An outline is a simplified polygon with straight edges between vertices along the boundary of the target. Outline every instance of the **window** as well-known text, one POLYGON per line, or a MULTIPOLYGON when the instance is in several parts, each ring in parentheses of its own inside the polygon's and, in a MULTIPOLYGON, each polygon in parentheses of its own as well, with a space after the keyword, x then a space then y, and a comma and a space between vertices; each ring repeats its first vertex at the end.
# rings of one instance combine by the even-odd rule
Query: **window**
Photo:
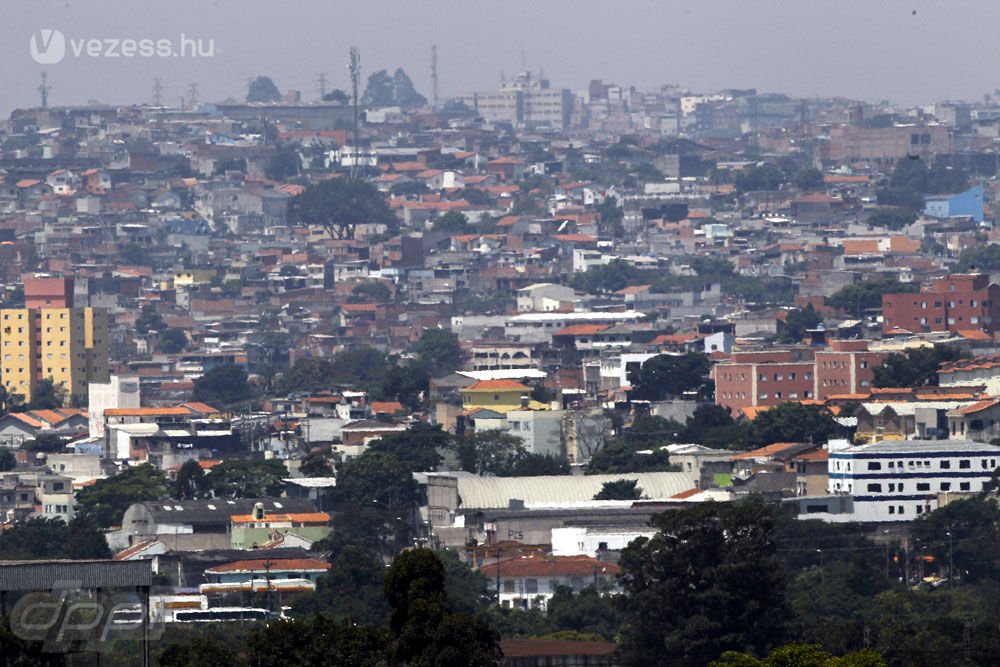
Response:
POLYGON ((959 485, 960 490, 963 491, 969 491, 970 489, 970 483, 968 482, 961 482, 959 485))
POLYGON ((896 489, 896 484, 894 483, 889 483, 888 486, 888 491, 890 492, 894 492, 896 489))
POLYGON ((891 506, 891 504, 888 508, 888 513, 891 514, 895 514, 895 506, 891 506))
POLYGON ((897 510, 898 514, 903 514, 905 510, 904 507, 905 506, 900 505, 897 510))
POLYGON ((922 514, 923 510, 923 506, 919 505, 917 505, 916 508, 916 514, 922 514))
POLYGON ((525 580, 525 592, 529 594, 538 594, 538 580, 534 578, 530 578, 525 580))
POLYGON ((959 469, 970 469, 971 467, 971 461, 969 460, 960 460, 959 463, 959 469))
POLYGON ((916 486, 917 491, 930 491, 930 483, 920 483, 918 482, 916 486))
POLYGON ((515 582, 511 579, 507 579, 503 581, 503 585, 504 593, 515 593, 515 582))
POLYGON ((950 461, 948 460, 942 460, 939 465, 941 469, 950 469, 950 461))
POLYGON ((951 486, 951 482, 942 482, 940 485, 940 490, 943 491, 950 491, 951 486))
POLYGON ((868 463, 867 469, 870 470, 881 470, 881 462, 872 461, 868 463))
POLYGON ((867 485, 867 491, 875 493, 881 493, 882 487, 880 483, 871 483, 867 485))

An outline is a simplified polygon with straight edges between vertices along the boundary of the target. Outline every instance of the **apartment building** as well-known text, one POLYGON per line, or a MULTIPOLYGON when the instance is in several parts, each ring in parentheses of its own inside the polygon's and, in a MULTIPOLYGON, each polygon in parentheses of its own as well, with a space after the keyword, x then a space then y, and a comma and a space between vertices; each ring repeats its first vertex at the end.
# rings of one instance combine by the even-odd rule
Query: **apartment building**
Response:
POLYGON ((939 493, 979 493, 986 487, 1000 462, 1000 447, 967 440, 950 440, 923 440, 883 441, 872 445, 853 446, 830 452, 828 461, 829 493, 847 495, 853 500, 853 511, 846 520, 862 522, 910 521, 938 508, 939 493))
POLYGON ((1000 329, 1000 285, 990 283, 988 274, 953 274, 933 280, 929 289, 924 289, 917 293, 883 294, 883 329, 888 332, 899 330, 915 332, 983 330, 992 333, 1000 329))
POLYGON ((788 401, 825 400, 835 395, 869 393, 874 377, 874 368, 884 361, 886 353, 869 351, 866 341, 833 340, 826 348, 812 348, 806 347, 756 351, 734 352, 730 360, 716 365, 711 372, 716 385, 716 403, 736 411, 746 407, 773 406, 788 401))
POLYGON ((108 349, 108 317, 105 308, 74 307, 73 280, 64 278, 44 278, 24 277, 25 307, 0 309, 0 353, 2 357, 2 381, 7 391, 21 395, 26 402, 31 400, 38 383, 50 377, 57 386, 62 385, 67 390, 67 400, 86 400, 89 382, 109 382, 108 349))

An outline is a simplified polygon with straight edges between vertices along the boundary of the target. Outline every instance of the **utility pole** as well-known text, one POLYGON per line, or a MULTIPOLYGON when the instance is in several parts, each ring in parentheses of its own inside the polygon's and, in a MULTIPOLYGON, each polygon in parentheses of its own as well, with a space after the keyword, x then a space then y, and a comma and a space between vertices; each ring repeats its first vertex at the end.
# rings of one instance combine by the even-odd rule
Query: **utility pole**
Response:
POLYGON ((325 73, 320 73, 318 76, 317 83, 320 97, 321 101, 326 96, 327 88, 327 81, 325 73))
POLYGON ((437 112, 439 103, 438 90, 437 54, 437 44, 431 46, 431 71, 433 94, 433 111, 437 112))
POLYGON ((51 88, 47 83, 47 73, 43 71, 41 74, 41 83, 37 89, 41 97, 41 107, 44 109, 48 107, 48 94, 51 88))
POLYGON ((358 167, 359 155, 359 130, 358 126, 359 120, 358 108, 359 100, 359 91, 361 72, 361 65, 360 52, 357 46, 351 46, 349 53, 349 69, 352 85, 353 107, 353 128, 354 158, 351 169, 351 178, 355 176, 358 167))
POLYGON ((188 88, 188 96, 189 102, 192 108, 196 107, 198 102, 198 85, 195 83, 189 83, 188 88))
POLYGON ((153 104, 158 107, 162 106, 162 84, 160 78, 153 78, 153 104))

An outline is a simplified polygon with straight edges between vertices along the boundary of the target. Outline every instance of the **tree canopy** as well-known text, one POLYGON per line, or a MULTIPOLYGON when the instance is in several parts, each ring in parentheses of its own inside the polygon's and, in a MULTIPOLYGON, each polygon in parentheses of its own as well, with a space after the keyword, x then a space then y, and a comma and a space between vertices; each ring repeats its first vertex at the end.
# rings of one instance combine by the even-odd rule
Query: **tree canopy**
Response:
POLYGON ((335 239, 353 239, 358 225, 383 225, 391 231, 397 227, 396 217, 389 208, 382 194, 371 184, 361 179, 326 179, 308 186, 303 192, 291 199, 290 218, 301 224, 322 227, 335 239))
POLYGON ((651 358, 644 362, 639 369, 629 371, 628 379, 633 388, 631 394, 632 398, 644 400, 658 401, 670 397, 678 397, 693 391, 703 394, 710 394, 711 381, 707 378, 711 365, 707 356, 700 353, 687 353, 680 355, 659 355, 651 358))
POLYGON ((410 350, 417 356, 417 363, 428 373, 438 377, 448 374, 461 367, 464 353, 460 345, 457 334, 445 329, 427 328, 422 331, 421 337, 410 350))
POLYGON ((87 517, 77 517, 67 524, 60 518, 35 518, 16 523, 10 528, 0 533, 0 560, 82 559, 106 559, 111 557, 106 540, 95 522, 87 517))
POLYGON ((890 353, 883 363, 873 369, 875 387, 905 387, 938 386, 938 371, 942 363, 955 361, 967 355, 958 348, 946 345, 908 349, 903 353, 890 353))
POLYGON ((279 497, 284 486, 283 479, 288 476, 288 471, 281 460, 274 459, 259 461, 240 459, 229 459, 213 467, 204 477, 203 484, 206 492, 213 497, 224 498, 246 498, 279 497))
POLYGON ((826 304, 841 311, 850 313, 860 318, 865 311, 877 309, 881 311, 883 294, 911 293, 919 291, 919 283, 902 283, 889 277, 880 279, 863 281, 843 287, 826 298, 826 304))
POLYGON ((254 396, 254 391, 248 382, 248 375, 244 367, 234 364, 223 364, 213 368, 194 381, 193 397, 195 401, 203 402, 218 407, 232 406, 250 401, 254 396))
POLYGON ((750 438, 754 446, 759 447, 778 442, 803 442, 824 443, 839 432, 839 427, 829 412, 823 406, 806 404, 795 402, 784 402, 759 413, 750 424, 750 438))
POLYGON ((639 480, 635 479, 620 479, 618 480, 604 482, 600 491, 594 496, 594 500, 640 500, 643 496, 642 489, 637 486, 639 480))
POLYGON ((134 503, 161 499, 169 497, 171 491, 170 484, 165 475, 148 463, 128 468, 114 477, 99 479, 93 484, 82 489, 76 495, 76 512, 78 517, 91 520, 97 525, 105 528, 120 524, 125 511, 134 503))
POLYGON ((246 99, 247 102, 275 102, 281 100, 281 94, 277 87, 270 77, 264 76, 259 76, 250 82, 246 99))
POLYGON ((361 101, 364 106, 379 107, 398 106, 406 110, 424 107, 427 103, 426 98, 417 92, 411 80, 402 68, 397 68, 391 78, 386 69, 378 70, 369 76, 361 101))
POLYGON ((638 537, 621 554, 622 609, 625 615, 622 651, 629 664, 703 666, 727 650, 750 650, 758 654, 779 643, 784 636, 789 612, 785 596, 785 578, 775 554, 772 511, 756 501, 729 503, 702 503, 690 509, 672 510, 652 516, 651 525, 659 531, 652 538, 638 537))

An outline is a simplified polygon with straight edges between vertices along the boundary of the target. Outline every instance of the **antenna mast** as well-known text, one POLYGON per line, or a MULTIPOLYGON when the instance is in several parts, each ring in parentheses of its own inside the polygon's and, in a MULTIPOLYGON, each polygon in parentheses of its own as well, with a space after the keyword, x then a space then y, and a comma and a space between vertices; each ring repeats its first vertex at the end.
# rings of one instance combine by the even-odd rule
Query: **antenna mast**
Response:
POLYGON ((158 107, 162 106, 162 84, 160 78, 153 78, 153 100, 154 106, 158 107))
POLYGON ((43 71, 41 74, 41 83, 37 89, 41 97, 41 106, 43 109, 48 107, 48 94, 52 86, 47 85, 47 73, 43 71))
POLYGON ((318 84, 319 92, 321 100, 326 96, 327 88, 326 90, 327 82, 326 76, 325 72, 318 75, 318 84))
POLYGON ((361 73, 361 67, 360 52, 357 46, 351 46, 349 54, 349 70, 352 84, 353 106, 353 128, 354 158, 351 170, 351 176, 353 177, 358 167, 359 153, 359 128, 358 124, 359 120, 358 108, 359 98, 359 89, 361 73))
POLYGON ((439 98, 438 95, 438 83, 437 60, 437 44, 431 46, 431 73, 433 88, 433 109, 436 113, 438 109, 439 98))
POLYGON ((198 85, 195 83, 190 83, 188 86, 188 101, 191 107, 194 108, 197 106, 198 100, 198 85))

